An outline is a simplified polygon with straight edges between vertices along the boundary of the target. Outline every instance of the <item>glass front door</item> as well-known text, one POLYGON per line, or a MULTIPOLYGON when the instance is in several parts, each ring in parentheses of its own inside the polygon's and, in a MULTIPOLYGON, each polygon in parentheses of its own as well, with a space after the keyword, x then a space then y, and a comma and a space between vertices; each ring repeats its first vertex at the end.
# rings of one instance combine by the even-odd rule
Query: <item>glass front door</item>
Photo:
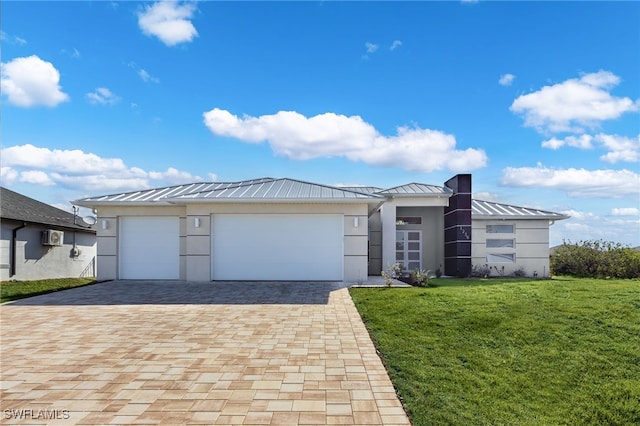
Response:
POLYGON ((409 273, 417 269, 422 270, 421 231, 405 230, 396 230, 396 262, 402 264, 402 272, 409 273))

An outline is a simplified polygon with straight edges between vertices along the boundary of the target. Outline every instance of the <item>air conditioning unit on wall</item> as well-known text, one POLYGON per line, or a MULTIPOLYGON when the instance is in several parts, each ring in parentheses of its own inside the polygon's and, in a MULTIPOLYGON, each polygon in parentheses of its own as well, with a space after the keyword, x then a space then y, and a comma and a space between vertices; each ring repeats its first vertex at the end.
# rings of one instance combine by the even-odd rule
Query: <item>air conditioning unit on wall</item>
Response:
POLYGON ((62 231, 52 230, 47 230, 42 232, 42 245, 55 246, 63 246, 63 236, 64 236, 62 231))

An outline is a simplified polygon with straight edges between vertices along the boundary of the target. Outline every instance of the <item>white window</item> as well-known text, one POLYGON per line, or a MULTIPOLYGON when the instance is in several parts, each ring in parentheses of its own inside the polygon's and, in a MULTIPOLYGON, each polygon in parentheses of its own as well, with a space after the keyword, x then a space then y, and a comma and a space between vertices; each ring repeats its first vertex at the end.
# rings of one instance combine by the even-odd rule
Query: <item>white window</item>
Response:
POLYGON ((498 233, 513 234, 514 232, 514 225, 510 224, 512 225, 487 225, 486 228, 486 233, 498 233))
POLYGON ((486 247, 489 248, 515 248, 515 239, 487 239, 486 242, 486 247))
POLYGON ((422 223, 422 217, 417 216, 419 217, 397 217, 396 221, 396 225, 421 225, 422 223))
POLYGON ((515 263, 515 253, 491 253, 486 255, 487 263, 515 263))

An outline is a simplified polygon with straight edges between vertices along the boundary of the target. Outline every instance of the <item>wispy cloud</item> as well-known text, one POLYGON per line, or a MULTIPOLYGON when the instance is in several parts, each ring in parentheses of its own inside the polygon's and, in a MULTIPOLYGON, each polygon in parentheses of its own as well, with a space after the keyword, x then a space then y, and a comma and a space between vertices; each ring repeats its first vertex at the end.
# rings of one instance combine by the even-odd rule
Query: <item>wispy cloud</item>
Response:
POLYGON ((596 145, 609 151, 600 157, 601 160, 612 164, 619 162, 636 162, 640 161, 640 135, 634 138, 617 135, 612 135, 600 133, 594 136, 586 134, 578 135, 572 135, 561 138, 554 137, 542 142, 542 147, 556 150, 566 146, 582 149, 594 149, 596 145))
POLYGON ((0 84, 2 95, 7 97, 9 103, 21 107, 47 106, 53 107, 69 100, 69 96, 63 92, 60 84, 60 73, 51 63, 43 60, 35 55, 17 58, 1 65, 1 79, 0 84))
POLYGON ((96 88, 94 92, 87 93, 86 95, 89 100, 92 104, 109 105, 113 105, 119 102, 120 98, 109 90, 109 89, 101 87, 102 88, 96 88))
POLYGON ((144 34, 157 37, 167 46, 173 46, 182 43, 190 42, 199 34, 191 21, 196 10, 196 3, 181 3, 177 1, 160 1, 149 6, 145 6, 143 11, 138 14, 138 24, 144 34))
POLYGON ((508 167, 503 170, 500 184, 505 186, 522 187, 533 187, 553 189, 563 192, 572 197, 620 198, 625 197, 640 198, 640 174, 630 170, 589 170, 582 168, 555 169, 539 165, 535 167, 508 167))
POLYGON ((370 42, 366 42, 365 45, 366 49, 366 53, 374 53, 379 49, 379 45, 370 42))
POLYGON ((506 73, 508 74, 505 74, 501 75, 498 81, 500 85, 505 86, 511 86, 514 80, 515 80, 515 76, 512 74, 506 73))
POLYGON ((392 51, 393 51, 402 46, 402 44, 403 44, 401 40, 394 40, 391 45, 389 49, 392 51))
POLYGON ((610 90, 619 84, 620 78, 609 71, 599 71, 595 73, 585 74, 578 78, 570 79, 558 84, 544 87, 537 91, 521 96, 514 100, 510 108, 511 111, 522 116, 525 120, 525 126, 532 127, 543 133, 569 132, 582 133, 584 129, 597 127, 601 122, 618 118, 626 112, 637 111, 640 107, 640 101, 631 99, 627 97, 622 98, 611 95, 610 90))
POLYGON ((28 44, 26 40, 18 36, 12 35, 10 35, 3 31, 0 31, 0 40, 4 43, 6 43, 14 45, 23 45, 28 44))
POLYGON ((622 208, 613 208, 611 211, 611 215, 614 216, 640 216, 640 209, 635 207, 626 207, 622 208))
POLYGON ((187 172, 171 167, 164 171, 146 171, 140 168, 127 166, 121 158, 104 158, 92 153, 87 153, 81 150, 65 150, 44 148, 27 144, 4 148, 0 151, 3 161, 1 172, 3 184, 10 184, 16 181, 45 186, 59 185, 66 188, 97 191, 127 190, 148 188, 153 186, 170 185, 198 181, 203 179, 187 172))
POLYGON ((138 70, 138 74, 144 82, 146 82, 159 83, 159 79, 149 74, 146 70, 142 69, 138 70))
POLYGON ((280 111, 275 114, 256 117, 247 116, 239 117, 225 110, 216 108, 204 113, 204 123, 214 135, 230 137, 249 143, 268 143, 276 154, 296 160, 307 160, 315 158, 344 157, 353 161, 360 161, 373 166, 398 167, 413 171, 428 172, 445 169, 453 171, 467 171, 481 168, 487 165, 487 156, 483 150, 470 148, 465 150, 456 149, 456 141, 454 136, 438 130, 424 129, 416 127, 398 127, 396 136, 382 136, 374 127, 357 116, 346 116, 333 113, 328 113, 307 117, 294 111, 280 111))

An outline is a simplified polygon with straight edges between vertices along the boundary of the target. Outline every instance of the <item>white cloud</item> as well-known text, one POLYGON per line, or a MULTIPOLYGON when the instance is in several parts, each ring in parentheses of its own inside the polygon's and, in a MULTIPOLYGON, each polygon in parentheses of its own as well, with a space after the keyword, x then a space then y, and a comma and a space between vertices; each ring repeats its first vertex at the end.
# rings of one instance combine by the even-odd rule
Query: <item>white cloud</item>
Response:
POLYGON ((374 53, 379 49, 379 45, 370 42, 366 42, 365 44, 366 52, 369 53, 374 53))
POLYGON ((572 209, 567 209, 569 210, 565 210, 561 211, 561 213, 569 216, 573 219, 580 220, 590 220, 597 219, 597 216, 590 212, 585 212, 572 209))
POLYGON ((611 215, 616 216, 640 216, 640 209, 635 207, 628 207, 624 208, 613 208, 611 211, 611 215))
POLYGON ((499 82, 500 85, 505 86, 510 86, 513 82, 515 78, 516 77, 512 74, 506 73, 508 74, 501 75, 498 82, 499 82))
POLYGON ((166 46, 172 46, 191 41, 199 34, 191 21, 196 10, 195 3, 180 3, 176 1, 159 1, 150 6, 145 6, 144 10, 138 14, 138 24, 144 34, 158 37, 166 46))
POLYGON ((549 188, 565 192, 571 197, 593 197, 606 198, 639 197, 640 179, 640 174, 627 170, 592 170, 569 168, 571 169, 552 169, 540 165, 537 167, 505 168, 502 173, 501 184, 508 186, 549 188))
POLYGON ((640 134, 635 139, 617 135, 597 134, 595 139, 610 152, 600 157, 601 160, 611 163, 615 163, 619 161, 630 162, 638 162, 640 159, 640 134))
POLYGON ((596 142, 600 147, 605 148, 608 152, 599 158, 607 163, 628 162, 638 162, 640 159, 640 134, 635 139, 617 135, 609 135, 601 133, 594 136, 583 134, 579 136, 572 135, 561 139, 554 137, 542 142, 542 147, 556 150, 566 145, 572 147, 583 149, 593 149, 596 142))
POLYGON ((492 202, 499 202, 500 200, 499 195, 491 192, 483 191, 485 192, 477 192, 473 193, 473 199, 492 202))
POLYGON ((17 171, 11 167, 6 166, 2 166, 0 169, 0 178, 1 186, 11 186, 15 182, 19 175, 17 171))
POLYGON ((391 45, 390 48, 391 52, 392 51, 402 46, 402 44, 403 44, 401 40, 394 40, 391 45))
POLYGON ((213 182, 219 181, 218 180, 218 175, 214 173, 208 173, 208 179, 213 182))
POLYGON ((583 132, 585 128, 593 128, 598 126, 602 121, 616 119, 626 112, 637 111, 640 103, 627 97, 621 98, 613 96, 608 92, 620 83, 620 78, 607 70, 589 74, 584 74, 580 78, 572 79, 550 86, 546 86, 537 91, 521 96, 514 100, 510 108, 511 111, 524 117, 526 126, 535 128, 541 132, 583 132))
POLYGON ((0 39, 2 42, 14 45, 23 45, 28 44, 26 40, 18 36, 9 35, 3 31, 0 31, 0 39))
POLYGON ((86 95, 89 100, 92 104, 113 105, 119 102, 120 98, 116 95, 106 88, 96 88, 94 92, 88 93, 86 95))
POLYGON ((585 134, 578 136, 568 136, 562 139, 559 139, 554 137, 548 140, 542 142, 542 147, 548 148, 556 150, 566 145, 569 146, 584 149, 589 149, 593 148, 592 144, 593 138, 592 136, 585 134))
POLYGON ((159 83, 159 79, 149 74, 146 70, 142 69, 140 69, 139 71, 138 69, 138 74, 144 82, 146 82, 159 83))
POLYGON ((37 56, 33 55, 28 57, 16 58, 7 63, 2 64, 0 85, 2 94, 7 96, 9 103, 22 107, 45 106, 52 107, 69 100, 69 96, 62 91, 60 85, 60 75, 57 69, 49 62, 42 60, 37 56))
POLYGON ((27 171, 20 172, 20 179, 19 177, 20 182, 29 183, 44 186, 51 186, 55 185, 55 184, 48 174, 42 171, 38 170, 31 170, 27 171))
POLYGON ((80 150, 64 150, 36 147, 32 145, 22 145, 0 149, 0 154, 3 160, 2 177, 4 182, 13 182, 17 180, 28 183, 47 186, 58 185, 70 188, 86 190, 94 192, 103 191, 145 189, 154 186, 161 186, 172 185, 197 181, 202 181, 201 177, 170 167, 165 172, 147 171, 137 167, 129 167, 120 158, 103 158, 91 153, 86 153, 80 150))
POLYGON ((413 171, 430 172, 436 170, 467 171, 484 167, 487 163, 486 153, 480 149, 457 150, 455 137, 437 130, 403 127, 398 127, 396 136, 383 136, 371 125, 358 116, 347 116, 329 113, 308 117, 293 111, 280 111, 275 114, 257 117, 245 116, 241 118, 225 110, 215 108, 203 114, 205 124, 211 132, 217 135, 235 138, 247 143, 261 143, 267 141, 275 153, 296 160, 304 160, 323 157, 344 157, 353 161, 360 161, 374 166, 397 167, 413 171))

